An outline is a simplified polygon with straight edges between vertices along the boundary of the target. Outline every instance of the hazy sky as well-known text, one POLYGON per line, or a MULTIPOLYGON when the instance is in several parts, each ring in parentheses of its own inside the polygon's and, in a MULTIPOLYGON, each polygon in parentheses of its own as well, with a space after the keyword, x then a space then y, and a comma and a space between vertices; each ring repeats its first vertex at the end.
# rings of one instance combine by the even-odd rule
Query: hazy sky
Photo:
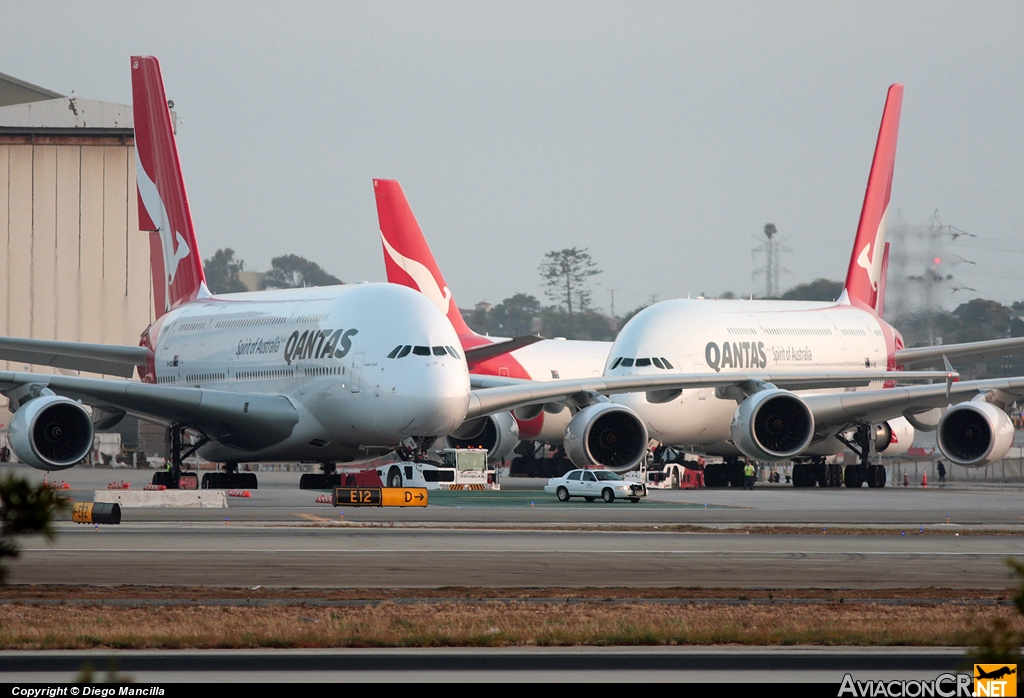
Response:
POLYGON ((178 142, 202 253, 232 246, 251 269, 266 269, 272 256, 293 252, 313 259, 346 281, 385 279, 371 177, 400 180, 460 306, 499 301, 519 290, 542 296, 537 264, 551 248, 586 247, 603 271, 593 298, 607 310, 611 288, 620 314, 650 298, 762 290, 751 253, 766 222, 774 222, 791 251, 783 257, 782 287, 823 276, 841 280, 846 270, 887 86, 898 81, 907 84, 891 205, 910 222, 926 222, 937 208, 942 221, 979 236, 946 248, 977 263, 948 268, 960 283, 1003 302, 1024 299, 1019 269, 1024 261, 1024 4, 1007 2, 784 2, 374 3, 0 2, 0 71, 66 94, 130 103, 129 55, 157 55, 179 118, 178 142))

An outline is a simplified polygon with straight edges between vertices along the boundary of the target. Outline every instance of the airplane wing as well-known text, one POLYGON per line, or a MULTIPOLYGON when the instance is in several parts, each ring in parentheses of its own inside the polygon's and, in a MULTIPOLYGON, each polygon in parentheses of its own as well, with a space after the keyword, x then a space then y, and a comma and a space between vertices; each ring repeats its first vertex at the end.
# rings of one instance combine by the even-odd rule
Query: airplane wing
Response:
POLYGON ((970 399, 978 394, 993 393, 999 397, 998 402, 1007 404, 1024 395, 1024 377, 1014 377, 958 382, 947 385, 926 385, 900 386, 884 389, 801 396, 814 416, 816 433, 821 434, 828 432, 835 433, 842 428, 860 422, 878 422, 904 415, 915 415, 937 407, 943 407, 970 399))
POLYGON ((954 344, 902 349, 895 352, 895 364, 910 367, 943 366, 943 355, 950 360, 973 361, 1001 356, 1024 353, 1024 337, 1009 338, 954 344))
POLYGON ((289 399, 283 396, 240 393, 194 388, 156 385, 132 381, 14 372, 0 372, 0 391, 17 404, 21 398, 31 399, 46 389, 110 413, 125 412, 166 424, 182 423, 201 430, 208 436, 222 443, 246 449, 263 448, 285 440, 299 420, 298 413, 289 399))
POLYGON ((0 360, 120 376, 133 377, 136 366, 145 366, 147 359, 148 350, 140 346, 123 346, 5 337, 0 337, 0 360))
POLYGON ((532 336, 524 336, 504 341, 463 349, 470 369, 487 360, 533 344, 543 340, 542 336, 534 335, 532 336))
POLYGON ((958 375, 954 372, 946 371, 895 372, 875 371, 826 373, 820 372, 796 372, 780 373, 756 372, 742 373, 638 375, 545 381, 532 381, 499 376, 485 376, 471 375, 471 385, 474 389, 471 394, 467 420, 516 408, 545 403, 572 401, 581 407, 589 403, 593 395, 607 395, 631 392, 646 392, 649 402, 663 402, 673 399, 682 389, 741 387, 748 383, 770 383, 781 389, 802 390, 868 386, 871 382, 893 380, 908 381, 943 380, 942 391, 958 375))

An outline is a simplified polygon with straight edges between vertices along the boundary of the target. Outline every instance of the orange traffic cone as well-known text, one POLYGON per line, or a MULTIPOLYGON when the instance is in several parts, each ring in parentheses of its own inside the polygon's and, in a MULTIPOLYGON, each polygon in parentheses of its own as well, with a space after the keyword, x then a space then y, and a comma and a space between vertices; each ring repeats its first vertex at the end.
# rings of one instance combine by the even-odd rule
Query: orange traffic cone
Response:
POLYGON ((921 486, 923 487, 927 487, 928 485, 927 471, 923 472, 921 486))

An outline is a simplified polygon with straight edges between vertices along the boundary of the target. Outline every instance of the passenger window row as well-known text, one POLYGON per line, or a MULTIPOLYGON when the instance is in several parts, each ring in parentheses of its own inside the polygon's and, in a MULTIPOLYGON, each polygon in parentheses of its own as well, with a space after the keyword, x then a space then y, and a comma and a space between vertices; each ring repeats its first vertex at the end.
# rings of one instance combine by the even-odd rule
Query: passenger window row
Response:
POLYGON ((393 350, 389 354, 387 358, 392 359, 400 359, 405 357, 411 353, 416 356, 444 356, 449 355, 454 358, 459 359, 461 358, 457 351, 450 346, 436 346, 432 347, 424 346, 400 345, 393 350))
POLYGON ((609 369, 614 369, 619 366, 626 367, 643 367, 653 365, 659 369, 670 370, 675 369, 669 360, 663 357, 638 358, 624 357, 617 357, 609 369))

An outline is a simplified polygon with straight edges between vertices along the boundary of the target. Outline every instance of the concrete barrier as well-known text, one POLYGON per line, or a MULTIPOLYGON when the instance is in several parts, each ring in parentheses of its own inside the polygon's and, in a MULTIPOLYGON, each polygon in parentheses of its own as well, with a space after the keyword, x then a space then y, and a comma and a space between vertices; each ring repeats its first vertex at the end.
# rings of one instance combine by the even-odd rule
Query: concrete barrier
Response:
POLYGON ((117 503, 123 508, 228 508, 225 490, 173 490, 151 491, 111 490, 96 490, 94 497, 94 502, 117 503))

